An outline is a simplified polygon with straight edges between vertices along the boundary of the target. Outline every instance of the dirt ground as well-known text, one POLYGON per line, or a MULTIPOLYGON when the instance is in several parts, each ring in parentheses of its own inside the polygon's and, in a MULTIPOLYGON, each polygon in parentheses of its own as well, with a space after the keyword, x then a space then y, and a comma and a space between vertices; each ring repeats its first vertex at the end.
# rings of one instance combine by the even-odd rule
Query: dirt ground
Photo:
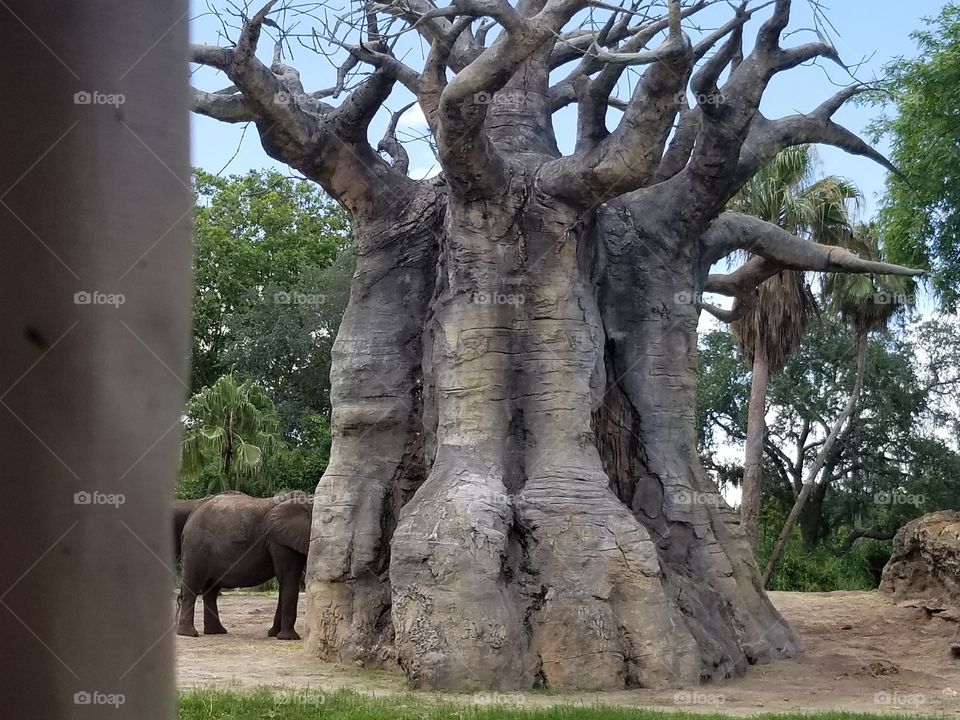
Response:
MULTIPOLYGON (((428 697, 464 703, 500 702, 531 707, 556 704, 627 705, 744 715, 761 712, 832 710, 960 715, 960 661, 950 657, 948 645, 957 625, 935 617, 929 619, 925 610, 896 606, 877 592, 835 592, 831 593, 771 593, 772 600, 800 634, 805 648, 798 658, 750 668, 742 678, 678 690, 658 691, 644 689, 605 693, 567 693, 551 692, 459 694, 417 693, 428 697)), ((179 687, 213 686, 236 688, 267 686, 280 690, 320 692, 344 687, 375 696, 407 691, 401 674, 320 663, 305 656, 302 642, 280 642, 265 637, 274 613, 275 599, 268 595, 228 593, 220 600, 221 617, 230 634, 196 638, 176 637, 179 687)))

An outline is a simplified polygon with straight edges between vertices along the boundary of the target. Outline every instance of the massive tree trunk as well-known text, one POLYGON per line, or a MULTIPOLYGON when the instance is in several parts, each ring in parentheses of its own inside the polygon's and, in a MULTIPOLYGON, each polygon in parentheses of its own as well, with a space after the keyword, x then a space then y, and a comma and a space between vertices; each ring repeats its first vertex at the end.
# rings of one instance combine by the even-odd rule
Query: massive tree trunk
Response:
POLYGON ((194 109, 227 122, 256 121, 266 151, 321 183, 353 215, 358 267, 332 361, 333 441, 332 460, 317 489, 308 577, 308 648, 322 659, 402 666, 412 684, 423 687, 622 687, 676 685, 733 675, 751 664, 793 653, 798 643, 763 593, 750 549, 736 519, 698 465, 694 422, 696 335, 700 290, 722 292, 743 304, 763 281, 784 269, 910 273, 802 240, 769 223, 722 210, 748 178, 786 146, 819 141, 885 161, 830 118, 855 92, 844 90, 809 114, 768 121, 758 110, 767 83, 778 73, 836 51, 821 41, 784 49, 779 41, 790 20, 790 0, 777 0, 747 54, 742 32, 753 11, 742 9, 721 28, 692 45, 681 21, 710 5, 669 0, 664 15, 634 27, 634 13, 614 14, 597 34, 579 24, 585 0, 479 4, 465 0, 437 15, 431 0, 382 4, 343 25, 363 28, 363 44, 350 46, 336 87, 308 93, 278 44, 269 68, 254 52, 272 3, 244 21, 233 46, 194 46, 193 61, 223 71, 233 84, 221 93, 194 91, 194 109), (396 82, 416 95, 444 173, 438 181, 412 182, 394 115, 376 152, 368 142, 368 128, 396 82), (421 35, 429 49, 419 71, 394 56, 379 27, 399 20, 421 35), (552 114, 571 102, 578 104, 576 152, 561 157, 553 130, 552 114), (626 67, 647 64, 614 131, 607 128, 608 110, 626 67), (710 265, 740 249, 753 258, 731 274, 709 275, 710 265), (347 92, 344 81, 359 62, 374 68, 347 92), (688 87, 698 96, 696 108, 684 101, 688 87), (557 83, 555 70, 576 65, 557 83))
POLYGON ((406 236, 401 247, 421 251, 410 263, 396 263, 397 247, 386 242, 379 257, 360 250, 349 310, 337 341, 334 360, 335 428, 333 459, 318 487, 308 588, 311 649, 322 658, 379 664, 395 656, 414 685, 428 687, 614 687, 675 685, 734 675, 751 663, 793 653, 797 641, 760 590, 756 570, 735 518, 697 464, 694 416, 697 309, 677 288, 695 289, 695 248, 662 239, 643 208, 634 214, 626 203, 604 209, 598 220, 584 220, 575 209, 537 195, 528 179, 517 175, 497 202, 449 198, 443 233, 430 235, 426 226, 440 214, 417 213, 423 233, 406 236), (412 288, 390 279, 422 277, 412 288))

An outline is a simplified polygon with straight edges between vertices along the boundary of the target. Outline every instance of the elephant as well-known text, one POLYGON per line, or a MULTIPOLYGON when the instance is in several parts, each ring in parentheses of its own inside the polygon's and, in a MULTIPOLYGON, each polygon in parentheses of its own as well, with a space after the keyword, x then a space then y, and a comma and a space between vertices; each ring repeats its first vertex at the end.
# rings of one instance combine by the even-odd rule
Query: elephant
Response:
POLYGON ((174 503, 174 535, 175 559, 178 563, 181 559, 182 539, 182 535, 184 527, 190 515, 201 505, 211 498, 205 496, 204 498, 193 500, 185 500, 177 499, 174 503))
POLYGON ((275 498, 256 498, 240 493, 227 493, 214 496, 199 504, 187 518, 182 535, 182 577, 177 628, 177 635, 196 637, 198 633, 194 625, 194 613, 197 596, 202 596, 204 608, 204 634, 227 633, 219 618, 217 599, 220 589, 256 586, 276 576, 279 583, 279 597, 273 623, 267 636, 283 640, 300 640, 295 628, 299 589, 306 563, 310 537, 312 497, 299 492, 275 498))

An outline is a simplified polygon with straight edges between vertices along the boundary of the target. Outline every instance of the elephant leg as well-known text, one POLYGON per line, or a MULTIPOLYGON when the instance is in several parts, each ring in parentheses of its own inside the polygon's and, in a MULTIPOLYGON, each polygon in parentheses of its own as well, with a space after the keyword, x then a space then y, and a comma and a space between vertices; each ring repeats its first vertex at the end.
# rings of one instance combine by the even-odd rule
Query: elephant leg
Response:
POLYGON ((204 613, 204 634, 225 634, 227 631, 220 622, 217 600, 220 588, 215 586, 206 591, 203 595, 204 613))
POLYGON ((279 633, 281 629, 281 617, 282 615, 281 610, 282 606, 281 599, 278 597, 273 623, 271 627, 268 631, 268 637, 276 637, 279 633))
POLYGON ((194 625, 194 616, 197 590, 185 581, 182 582, 179 600, 179 614, 176 634, 183 636, 196 637, 199 635, 194 625))
POLYGON ((273 559, 279 586, 279 596, 278 609, 280 617, 280 629, 276 637, 281 640, 299 640, 300 636, 295 629, 300 582, 306 561, 306 557, 289 548, 271 543, 271 555, 273 559))

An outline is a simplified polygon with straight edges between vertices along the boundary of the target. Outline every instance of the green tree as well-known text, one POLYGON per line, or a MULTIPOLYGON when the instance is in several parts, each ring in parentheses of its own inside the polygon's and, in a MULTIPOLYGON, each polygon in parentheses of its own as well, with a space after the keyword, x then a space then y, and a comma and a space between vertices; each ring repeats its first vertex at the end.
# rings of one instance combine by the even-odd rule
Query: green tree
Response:
MULTIPOLYGON (((767 386, 771 375, 779 371, 796 350, 806 331, 814 300, 803 272, 784 271, 760 283, 755 298, 743 305, 739 317, 732 326, 737 343, 752 368, 742 485, 741 525, 752 545, 756 550, 762 496, 762 460, 767 386)), ((812 146, 802 145, 784 150, 749 181, 731 203, 732 209, 773 223, 795 235, 820 243, 835 244, 850 228, 850 204, 860 199, 859 191, 848 181, 834 176, 819 178, 819 165, 812 146)))
POLYGON ((943 301, 952 308, 960 298, 960 143, 960 42, 960 4, 947 3, 939 16, 928 20, 928 28, 913 34, 920 52, 916 59, 900 59, 888 66, 888 110, 874 123, 873 130, 877 139, 885 137, 891 144, 891 159, 904 176, 890 175, 880 214, 881 229, 892 261, 905 261, 916 267, 930 267, 934 286, 943 301))
POLYGON ((224 374, 237 369, 237 346, 245 340, 236 333, 245 326, 239 318, 263 306, 265 298, 272 301, 274 292, 294 292, 307 269, 329 267, 349 246, 349 224, 343 211, 324 194, 315 183, 290 178, 270 169, 221 178, 197 168, 194 181, 196 197, 194 332, 191 387, 194 392, 213 383, 224 374), (264 288, 272 288, 270 295, 264 295, 264 288))
POLYGON ((182 445, 182 465, 184 474, 188 479, 203 475, 212 478, 206 489, 208 493, 236 490, 257 494, 264 489, 265 469, 271 455, 281 448, 283 441, 281 428, 273 403, 264 390, 249 381, 239 382, 230 373, 220 378, 212 385, 201 389, 189 402, 182 445))
MULTIPOLYGON (((784 565, 772 578, 772 586, 781 589, 800 589, 783 584, 801 575, 798 565, 820 563, 826 555, 839 557, 861 538, 889 538, 903 523, 925 512, 960 505, 960 456, 957 452, 957 407, 952 400, 960 384, 960 332, 954 323, 927 320, 899 330, 873 334, 868 338, 863 384, 857 405, 857 421, 843 426, 784 550, 784 565)), ((771 379, 768 396, 770 421, 764 446, 765 497, 760 555, 765 559, 803 487, 826 436, 843 413, 859 373, 854 357, 855 340, 848 324, 832 313, 824 313, 783 371, 771 379)), ((729 455, 732 442, 741 442, 746 432, 745 406, 750 387, 746 373, 731 371, 730 359, 735 347, 729 332, 715 331, 701 338, 698 395, 709 397, 710 406, 701 403, 701 452, 718 481, 738 474, 739 467, 714 459, 729 455)), ((819 575, 811 566, 809 575, 819 575)))
POLYGON ((232 341, 223 354, 229 367, 247 377, 253 378, 270 393, 277 405, 278 413, 290 436, 294 436, 314 421, 313 416, 328 416, 330 407, 329 380, 332 348, 349 295, 349 283, 353 266, 351 253, 345 249, 326 267, 306 267, 286 286, 272 280, 263 287, 252 290, 258 297, 244 312, 235 314, 227 323, 232 341))
MULTIPOLYGON (((854 427, 858 416, 858 404, 863 386, 866 367, 868 338, 871 332, 884 330, 894 315, 905 307, 914 295, 913 279, 886 275, 878 276, 862 276, 855 281, 837 276, 829 276, 824 279, 823 292, 827 305, 849 325, 854 335, 856 352, 854 384, 842 413, 837 417, 817 453, 771 553, 763 573, 763 583, 769 579, 793 528, 799 520, 808 498, 824 483, 819 478, 822 470, 829 467, 840 447, 837 442, 841 435, 854 427)), ((875 227, 864 223, 842 239, 847 250, 855 250, 860 257, 881 262, 881 253, 875 227)))

